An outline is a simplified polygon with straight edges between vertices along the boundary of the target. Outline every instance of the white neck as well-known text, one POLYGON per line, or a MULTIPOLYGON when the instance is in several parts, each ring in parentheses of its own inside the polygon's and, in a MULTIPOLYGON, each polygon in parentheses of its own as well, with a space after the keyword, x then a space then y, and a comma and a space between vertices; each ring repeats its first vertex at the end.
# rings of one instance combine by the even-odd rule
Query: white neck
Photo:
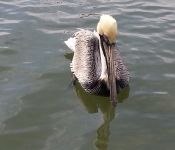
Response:
POLYGON ((100 54, 101 60, 102 69, 100 79, 105 81, 107 84, 108 86, 108 81, 107 66, 106 61, 101 45, 101 41, 100 37, 98 33, 94 31, 94 33, 97 37, 99 41, 100 54))

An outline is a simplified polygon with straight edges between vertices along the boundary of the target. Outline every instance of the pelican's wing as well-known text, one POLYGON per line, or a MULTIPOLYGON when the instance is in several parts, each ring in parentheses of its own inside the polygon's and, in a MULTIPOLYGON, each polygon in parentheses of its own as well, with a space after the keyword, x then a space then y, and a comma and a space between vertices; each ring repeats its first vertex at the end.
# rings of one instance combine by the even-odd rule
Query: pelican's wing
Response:
POLYGON ((75 49, 73 59, 71 65, 71 70, 76 77, 79 81, 82 86, 91 85, 96 81, 98 80, 101 74, 101 63, 99 46, 99 42, 97 37, 93 32, 86 30, 81 30, 75 33, 75 49))
POLYGON ((117 69, 116 72, 117 82, 118 82, 120 87, 123 88, 127 86, 128 86, 129 82, 129 73, 127 68, 126 65, 125 65, 123 60, 118 49, 115 49, 115 61, 114 63, 117 69))

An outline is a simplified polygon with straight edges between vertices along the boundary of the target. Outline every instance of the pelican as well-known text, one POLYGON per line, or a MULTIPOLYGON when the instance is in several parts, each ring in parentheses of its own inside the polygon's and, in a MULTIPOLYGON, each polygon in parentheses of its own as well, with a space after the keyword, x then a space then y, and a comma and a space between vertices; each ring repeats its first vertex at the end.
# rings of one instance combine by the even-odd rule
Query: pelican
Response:
POLYGON ((111 102, 115 107, 117 103, 117 95, 119 92, 119 90, 129 85, 129 73, 127 68, 123 61, 119 51, 116 46, 116 41, 118 33, 117 25, 117 21, 113 17, 109 15, 102 15, 97 25, 97 31, 92 32, 92 31, 81 29, 75 33, 74 33, 73 37, 69 38, 65 43, 74 53, 72 61, 70 65, 71 71, 76 80, 77 80, 85 91, 89 93, 100 95, 109 95, 111 102))

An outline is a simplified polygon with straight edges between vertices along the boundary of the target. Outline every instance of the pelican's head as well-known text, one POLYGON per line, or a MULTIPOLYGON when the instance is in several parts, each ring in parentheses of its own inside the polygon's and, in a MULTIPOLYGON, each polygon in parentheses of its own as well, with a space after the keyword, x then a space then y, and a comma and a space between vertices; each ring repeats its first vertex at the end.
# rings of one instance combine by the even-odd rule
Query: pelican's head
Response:
POLYGON ((100 18, 100 20, 97 25, 97 31, 99 35, 104 36, 106 37, 110 44, 111 44, 116 42, 117 32, 117 22, 112 16, 108 15, 102 15, 100 18))
POLYGON ((110 93, 110 98, 113 104, 117 103, 116 102, 116 94, 117 96, 116 87, 116 78, 115 76, 116 72, 116 68, 114 68, 114 60, 115 54, 114 52, 116 40, 117 34, 117 23, 115 19, 112 16, 108 15, 102 15, 99 22, 98 23, 97 27, 97 31, 100 36, 101 45, 100 45, 103 51, 103 53, 105 57, 107 67, 108 81, 110 93))

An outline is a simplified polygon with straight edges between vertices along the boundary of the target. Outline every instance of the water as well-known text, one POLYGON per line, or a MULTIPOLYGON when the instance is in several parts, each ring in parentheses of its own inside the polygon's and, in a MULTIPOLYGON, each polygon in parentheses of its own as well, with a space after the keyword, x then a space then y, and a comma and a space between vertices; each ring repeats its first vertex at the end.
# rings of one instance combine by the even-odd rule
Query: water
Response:
POLYGON ((96 150, 113 150, 117 149, 128 150, 174 150, 175 145, 174 141, 175 137, 175 68, 175 22, 174 18, 175 14, 175 2, 172 0, 155 0, 151 1, 127 0, 110 1, 104 0, 83 1, 59 0, 0 0, 0 150, 96 150), (110 105, 108 98, 89 95, 82 90, 78 85, 74 88, 70 87, 71 75, 69 66, 71 55, 68 48, 64 45, 64 41, 76 31, 76 28, 84 28, 92 30, 96 27, 100 14, 110 14, 117 18, 119 28, 118 45, 131 74, 130 89, 129 98, 127 89, 120 96, 121 101, 115 111, 110 105))

